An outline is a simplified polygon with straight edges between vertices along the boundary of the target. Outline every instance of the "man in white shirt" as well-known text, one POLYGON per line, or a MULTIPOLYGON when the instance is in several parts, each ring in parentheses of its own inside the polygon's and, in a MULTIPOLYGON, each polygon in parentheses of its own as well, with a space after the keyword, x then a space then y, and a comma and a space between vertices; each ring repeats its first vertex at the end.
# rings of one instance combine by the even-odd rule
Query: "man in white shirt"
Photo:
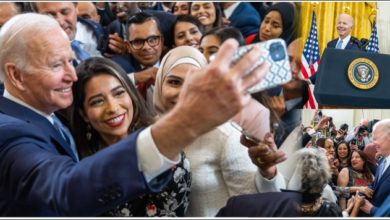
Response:
POLYGON ((146 129, 137 131, 124 140, 85 159, 78 161, 70 145, 57 128, 54 112, 70 106, 73 100, 72 84, 78 79, 72 64, 73 56, 68 36, 55 20, 47 16, 31 13, 26 13, 12 18, 0 32, 0 80, 4 81, 5 93, 0 99, 0 169, 2 173, 0 180, 0 215, 5 216, 95 216, 145 193, 161 191, 172 175, 170 168, 178 162, 181 150, 196 138, 228 120, 243 108, 251 99, 246 90, 261 80, 267 70, 267 66, 263 65, 248 73, 261 55, 260 49, 256 48, 243 57, 241 61, 234 65, 230 65, 234 53, 239 45, 233 40, 226 41, 215 60, 196 74, 191 74, 183 87, 182 93, 174 109, 146 129))
MULTIPOLYGON (((34 2, 32 4, 33 8, 37 13, 50 15, 57 20, 60 25, 67 34, 70 40, 78 42, 81 48, 91 56, 102 56, 101 52, 107 52, 99 50, 106 50, 106 46, 110 48, 113 53, 121 54, 126 52, 126 43, 118 36, 111 35, 107 38, 100 24, 85 19, 77 18, 78 11, 77 8, 77 3, 73 2, 34 2), (99 42, 107 42, 108 39, 108 45, 101 45, 99 47, 99 42)), ((73 49, 76 53, 77 63, 86 58, 77 57, 77 50, 73 49)))

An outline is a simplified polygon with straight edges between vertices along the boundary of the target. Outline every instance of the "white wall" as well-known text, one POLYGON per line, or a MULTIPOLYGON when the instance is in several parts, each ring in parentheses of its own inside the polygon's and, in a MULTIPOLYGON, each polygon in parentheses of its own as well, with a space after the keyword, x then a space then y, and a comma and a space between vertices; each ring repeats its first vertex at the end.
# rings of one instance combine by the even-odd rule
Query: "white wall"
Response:
MULTIPOLYGON (((333 118, 333 121, 337 128, 343 123, 347 123, 351 127, 357 126, 360 122, 361 119, 366 118, 370 120, 379 119, 390 118, 390 109, 351 109, 335 110, 323 109, 322 111, 323 115, 329 116, 333 118)), ((308 110, 304 109, 306 110, 302 110, 302 122, 305 127, 310 125, 310 123, 314 115, 315 110, 308 110)))
POLYGON ((390 12, 390 2, 386 2, 378 1, 377 4, 378 9, 377 14, 377 29, 378 33, 379 43, 380 52, 383 53, 390 54, 390 37, 389 39, 390 33, 390 12))

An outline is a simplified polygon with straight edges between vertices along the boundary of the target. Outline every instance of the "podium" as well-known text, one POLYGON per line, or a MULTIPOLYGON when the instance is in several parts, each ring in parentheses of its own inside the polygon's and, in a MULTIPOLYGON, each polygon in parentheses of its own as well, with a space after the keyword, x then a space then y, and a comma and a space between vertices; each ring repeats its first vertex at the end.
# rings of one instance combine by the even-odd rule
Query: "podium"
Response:
POLYGON ((360 51, 350 50, 343 50, 327 48, 324 52, 317 73, 315 85, 314 94, 319 105, 328 108, 390 108, 390 55, 369 53, 360 51), (361 73, 364 75, 369 72, 368 77, 362 77, 361 73), (360 60, 368 61, 368 65, 360 60), (357 86, 364 87, 359 89, 357 86), (375 65, 377 69, 375 74, 375 65))

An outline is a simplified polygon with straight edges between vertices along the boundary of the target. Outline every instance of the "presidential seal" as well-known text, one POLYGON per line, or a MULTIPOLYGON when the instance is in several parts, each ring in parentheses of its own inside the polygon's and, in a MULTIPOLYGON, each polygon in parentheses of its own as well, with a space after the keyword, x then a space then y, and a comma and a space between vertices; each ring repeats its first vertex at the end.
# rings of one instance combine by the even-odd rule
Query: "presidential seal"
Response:
POLYGON ((365 89, 365 90, 373 88, 377 83, 379 78, 379 74, 378 70, 376 66, 371 60, 364 58, 358 58, 351 62, 348 69, 348 77, 351 83, 356 87, 360 89, 365 89))

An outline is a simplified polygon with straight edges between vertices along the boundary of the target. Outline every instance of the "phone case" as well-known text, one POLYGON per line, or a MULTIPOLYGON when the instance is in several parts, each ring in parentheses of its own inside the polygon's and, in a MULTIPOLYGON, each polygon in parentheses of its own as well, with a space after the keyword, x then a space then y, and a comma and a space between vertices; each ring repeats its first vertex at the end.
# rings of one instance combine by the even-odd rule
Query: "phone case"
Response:
POLYGON ((258 44, 262 50, 264 55, 256 64, 253 69, 260 65, 265 61, 269 64, 269 71, 261 81, 257 84, 252 87, 248 90, 250 93, 254 93, 287 83, 292 79, 292 76, 290 67, 289 58, 287 53, 285 41, 282 39, 274 39, 254 44, 247 45, 239 48, 237 52, 233 58, 233 62, 237 62, 241 57, 252 49, 254 45, 258 44))

